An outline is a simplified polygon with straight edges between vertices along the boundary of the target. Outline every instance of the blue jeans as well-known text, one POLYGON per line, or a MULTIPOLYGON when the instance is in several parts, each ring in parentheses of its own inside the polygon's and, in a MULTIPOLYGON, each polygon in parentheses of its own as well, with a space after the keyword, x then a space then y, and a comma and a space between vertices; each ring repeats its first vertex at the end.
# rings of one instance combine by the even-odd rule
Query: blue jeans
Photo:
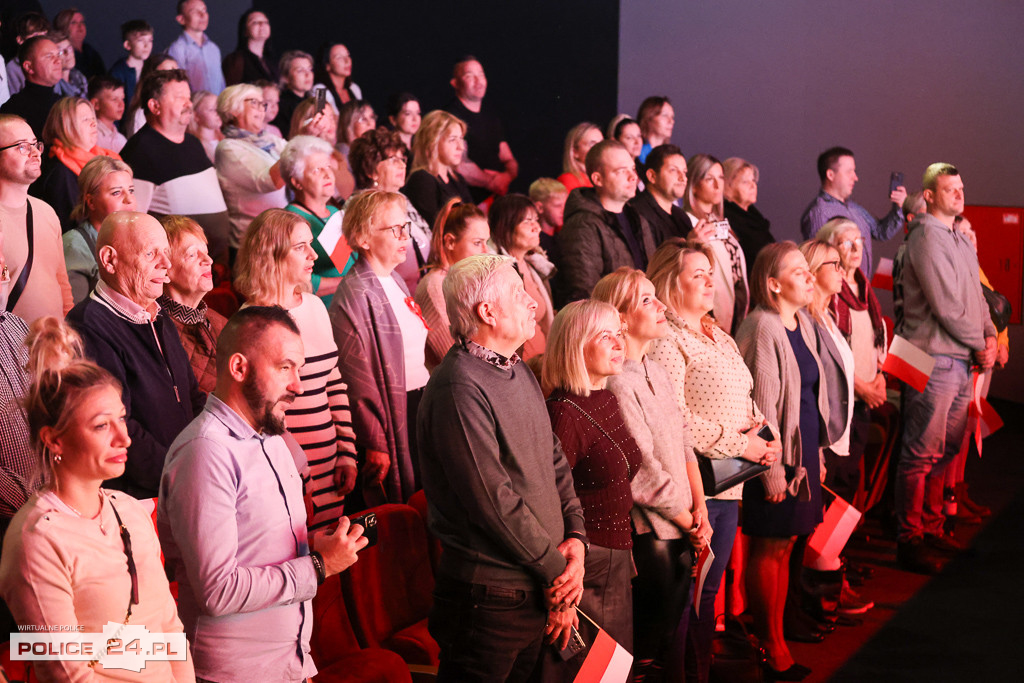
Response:
POLYGON ((895 491, 899 542, 905 542, 926 533, 940 536, 945 518, 943 511, 943 491, 945 471, 959 451, 964 437, 971 394, 971 375, 968 361, 935 355, 935 366, 923 393, 905 385, 903 391, 903 417, 902 448, 898 465, 895 491))
POLYGON ((717 594, 731 555, 737 531, 739 501, 707 499, 707 505, 709 522, 713 531, 710 546, 715 558, 708 572, 699 601, 700 618, 692 608, 683 617, 689 619, 686 650, 686 679, 688 683, 704 683, 708 681, 711 662, 711 650, 716 618, 714 606, 717 594))
POLYGON ((470 584, 439 575, 435 586, 433 606, 428 619, 428 630, 440 647, 440 661, 437 681, 459 683, 502 681, 525 681, 533 670, 540 655, 547 613, 540 591, 528 591, 510 587, 470 584))

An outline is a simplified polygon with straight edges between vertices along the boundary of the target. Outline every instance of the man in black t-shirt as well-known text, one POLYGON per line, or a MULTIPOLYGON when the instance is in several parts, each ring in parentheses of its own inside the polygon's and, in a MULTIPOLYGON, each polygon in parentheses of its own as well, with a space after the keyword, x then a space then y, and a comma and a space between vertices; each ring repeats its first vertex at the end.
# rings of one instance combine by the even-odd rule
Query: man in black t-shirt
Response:
POLYGON ((465 56, 455 64, 451 81, 457 97, 445 109, 463 120, 468 128, 466 135, 467 151, 464 159, 457 169, 471 187, 476 200, 481 201, 491 194, 505 195, 510 184, 518 174, 518 164, 505 138, 505 132, 500 117, 482 107, 487 88, 487 80, 481 63, 474 56, 465 56))

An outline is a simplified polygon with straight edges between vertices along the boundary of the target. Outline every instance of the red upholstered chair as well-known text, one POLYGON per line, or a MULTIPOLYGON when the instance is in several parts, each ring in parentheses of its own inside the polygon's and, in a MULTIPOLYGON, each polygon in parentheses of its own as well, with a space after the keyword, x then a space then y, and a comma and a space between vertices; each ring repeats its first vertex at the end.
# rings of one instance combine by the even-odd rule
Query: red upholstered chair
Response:
POLYGON ((378 648, 361 649, 352 628, 341 592, 340 575, 334 575, 320 586, 313 600, 313 628, 311 642, 312 655, 320 673, 314 679, 314 683, 376 683, 411 682, 411 674, 403 659, 393 652, 378 648))
POLYGON ((418 512, 408 505, 386 504, 366 511, 376 513, 378 521, 378 544, 360 551, 358 562, 341 574, 342 590, 356 636, 363 647, 383 647, 397 653, 409 664, 419 668, 437 666, 439 659, 439 647, 427 631, 427 618, 431 606, 434 583, 424 526, 418 512))
POLYGON ((441 543, 436 537, 432 535, 427 524, 428 514, 428 507, 425 492, 421 489, 412 495, 406 503, 415 508, 422 518, 426 534, 432 570, 435 576, 437 571, 442 550, 441 543))

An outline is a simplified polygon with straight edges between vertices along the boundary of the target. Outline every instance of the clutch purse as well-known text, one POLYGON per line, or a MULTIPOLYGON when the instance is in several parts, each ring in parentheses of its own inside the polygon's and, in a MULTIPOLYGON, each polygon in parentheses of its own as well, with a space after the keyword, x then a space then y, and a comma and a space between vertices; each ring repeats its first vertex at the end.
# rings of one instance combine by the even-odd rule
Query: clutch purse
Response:
MULTIPOLYGON (((713 459, 698 454, 697 459, 705 496, 710 497, 716 496, 731 488, 744 482, 768 470, 770 466, 757 463, 738 457, 734 458, 713 459)), ((756 435, 768 442, 773 440, 774 436, 768 426, 764 425, 756 435)))

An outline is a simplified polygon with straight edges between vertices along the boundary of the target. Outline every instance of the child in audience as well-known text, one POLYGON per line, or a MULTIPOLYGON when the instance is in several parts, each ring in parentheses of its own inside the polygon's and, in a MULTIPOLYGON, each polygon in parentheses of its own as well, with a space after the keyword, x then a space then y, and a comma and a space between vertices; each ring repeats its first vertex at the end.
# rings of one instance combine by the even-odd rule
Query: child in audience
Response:
POLYGON ((119 153, 126 142, 126 138, 117 130, 117 124, 124 114, 125 108, 125 87, 123 82, 118 79, 108 75, 101 75, 92 78, 89 82, 88 93, 88 98, 95 110, 98 130, 98 146, 119 153))
POLYGON ((554 246, 554 235, 562 229, 566 201, 568 196, 568 192, 562 183, 552 178, 539 178, 529 186, 529 197, 535 204, 539 217, 541 228, 541 247, 550 255, 551 251, 554 246))
POLYGON ((81 71, 76 68, 76 60, 73 47, 66 33, 62 31, 53 30, 46 36, 56 44, 62 65, 62 74, 61 79, 54 88, 57 94, 63 96, 86 97, 88 85, 87 79, 81 71))
POLYGON ((123 82, 125 101, 131 101, 145 61, 150 57, 153 47, 153 28, 146 20, 136 19, 124 23, 121 27, 124 48, 129 54, 119 60, 111 67, 110 74, 123 82))

